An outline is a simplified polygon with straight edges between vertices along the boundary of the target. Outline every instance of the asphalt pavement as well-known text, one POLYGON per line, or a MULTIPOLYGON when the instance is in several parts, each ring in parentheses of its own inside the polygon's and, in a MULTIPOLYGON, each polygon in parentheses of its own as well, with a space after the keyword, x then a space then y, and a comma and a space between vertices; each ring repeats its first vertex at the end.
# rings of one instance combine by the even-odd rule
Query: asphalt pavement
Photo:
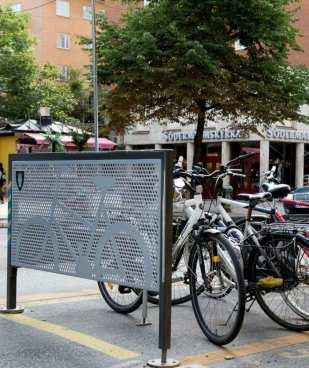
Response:
MULTIPOLYGON (((18 304, 25 305, 25 312, 20 315, 0 315, 0 368, 48 368, 52 367, 71 368, 142 368, 149 359, 161 357, 158 347, 158 306, 149 305, 148 318, 153 324, 144 328, 135 326, 141 321, 142 313, 140 309, 129 315, 119 315, 112 311, 105 303, 99 293, 96 282, 28 269, 19 269, 18 274, 18 304)), ((240 334, 232 343, 222 348, 217 347, 209 342, 202 333, 195 319, 190 302, 172 308, 172 343, 168 356, 179 360, 182 366, 188 368, 208 367, 219 368, 248 368, 257 367, 273 368, 277 367, 290 368, 292 363, 294 368, 308 368, 309 348, 309 334, 305 333, 298 334, 284 329, 274 323, 255 305, 247 314, 240 334)), ((0 229, 0 305, 5 305, 6 283, 6 274, 7 238, 6 229, 0 229)))

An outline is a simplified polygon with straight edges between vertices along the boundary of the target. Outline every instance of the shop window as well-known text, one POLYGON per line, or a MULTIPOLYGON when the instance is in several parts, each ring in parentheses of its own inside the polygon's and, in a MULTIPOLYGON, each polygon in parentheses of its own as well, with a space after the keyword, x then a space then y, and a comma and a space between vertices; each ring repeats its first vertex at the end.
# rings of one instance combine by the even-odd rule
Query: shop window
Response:
POLYGON ((56 0, 56 15, 66 17, 70 17, 70 2, 65 0, 56 0))
POLYGON ((14 12, 20 12, 22 9, 22 5, 18 3, 19 4, 14 4, 10 6, 11 10, 14 12))
POLYGON ((70 36, 68 34, 62 33, 58 33, 57 36, 57 48, 64 49, 69 49, 70 47, 70 36))

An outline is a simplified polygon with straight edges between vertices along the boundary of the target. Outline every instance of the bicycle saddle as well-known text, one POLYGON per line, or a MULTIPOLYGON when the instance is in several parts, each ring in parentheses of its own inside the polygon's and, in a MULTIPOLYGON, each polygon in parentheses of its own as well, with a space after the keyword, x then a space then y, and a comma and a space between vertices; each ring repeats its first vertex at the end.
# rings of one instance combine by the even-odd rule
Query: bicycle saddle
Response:
POLYGON ((266 192, 268 192, 272 194, 273 198, 282 198, 287 196, 291 191, 291 189, 289 185, 285 184, 264 183, 262 185, 262 189, 266 192))
POLYGON ((238 199, 248 201, 250 204, 250 206, 254 206, 261 202, 267 201, 268 200, 272 198, 272 194, 268 192, 263 192, 261 193, 251 194, 245 193, 241 193, 237 195, 237 197, 238 199))

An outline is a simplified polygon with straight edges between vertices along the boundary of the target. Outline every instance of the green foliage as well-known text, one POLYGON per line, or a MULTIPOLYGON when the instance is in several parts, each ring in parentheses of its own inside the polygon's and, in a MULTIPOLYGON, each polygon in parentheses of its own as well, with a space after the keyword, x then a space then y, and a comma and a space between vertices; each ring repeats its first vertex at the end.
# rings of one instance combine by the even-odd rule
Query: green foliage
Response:
POLYGON ((0 116, 14 119, 26 117, 27 108, 30 102, 29 95, 31 85, 35 72, 35 64, 32 52, 32 48, 34 41, 29 35, 27 30, 28 22, 28 17, 24 15, 16 15, 8 8, 0 6, 0 116))
POLYGON ((63 122, 70 122, 74 119, 79 118, 78 114, 74 115, 77 104, 82 105, 83 101, 79 104, 78 98, 82 98, 76 92, 77 77, 75 82, 71 84, 60 82, 58 78, 58 72, 56 67, 50 65, 38 66, 35 61, 33 55, 33 50, 34 40, 29 36, 28 29, 29 18, 25 15, 13 13, 9 8, 0 7, 0 116, 14 120, 18 119, 37 118, 39 107, 43 106, 47 106, 51 108, 51 113, 54 120, 59 120, 63 122))
POLYGON ((305 117, 299 115, 299 105, 309 102, 309 74, 307 68, 300 66, 290 66, 287 57, 290 50, 301 50, 294 39, 298 33, 293 25, 295 17, 293 9, 295 1, 289 0, 250 0, 246 1, 232 0, 153 0, 147 7, 130 12, 122 25, 110 24, 103 18, 98 19, 100 29, 98 36, 99 80, 105 86, 104 107, 114 128, 123 128, 135 122, 153 119, 161 121, 165 119, 189 123, 198 121, 201 127, 205 122, 205 113, 210 120, 225 117, 234 124, 240 124, 239 116, 242 116, 241 126, 255 129, 260 125, 267 125, 284 119, 303 120, 305 117), (247 48, 241 52, 235 50, 234 43, 237 39, 247 48))
POLYGON ((64 145, 61 141, 61 133, 58 133, 48 132, 44 134, 45 139, 48 141, 50 150, 53 152, 65 152, 66 150, 64 145))
POLYGON ((58 70, 53 66, 48 64, 38 68, 35 77, 31 85, 31 104, 28 112, 31 117, 36 116, 40 106, 47 106, 51 108, 51 115, 53 119, 63 122, 72 122, 72 113, 78 102, 71 90, 70 85, 67 83, 59 81, 58 70))
POLYGON ((70 70, 68 84, 73 95, 75 100, 78 102, 74 107, 74 109, 71 114, 72 118, 73 117, 82 124, 88 123, 92 121, 92 110, 90 102, 91 96, 92 91, 88 80, 83 76, 80 70, 71 68, 70 70))
POLYGON ((76 128, 76 130, 72 131, 71 135, 74 143, 77 147, 78 151, 83 151, 88 140, 92 135, 92 130, 93 126, 91 125, 89 130, 89 124, 84 124, 80 122, 73 124, 74 128, 76 128))

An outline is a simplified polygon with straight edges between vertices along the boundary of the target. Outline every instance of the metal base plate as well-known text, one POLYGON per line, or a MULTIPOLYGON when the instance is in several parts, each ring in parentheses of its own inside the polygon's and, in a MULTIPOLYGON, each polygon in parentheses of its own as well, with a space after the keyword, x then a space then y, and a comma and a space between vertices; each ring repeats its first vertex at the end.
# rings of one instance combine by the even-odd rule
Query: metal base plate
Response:
POLYGON ((163 364, 161 359, 152 359, 154 360, 150 360, 147 362, 147 366, 154 368, 159 368, 163 367, 167 368, 178 367, 180 364, 180 362, 174 359, 166 359, 168 360, 164 363, 163 364))
POLYGON ((17 306, 17 307, 13 309, 9 309, 5 308, 4 307, 0 308, 0 314, 19 314, 24 312, 24 308, 20 306, 17 306))
POLYGON ((147 321, 142 321, 138 323, 136 323, 137 328, 138 327, 142 327, 152 325, 152 322, 145 320, 147 321))

